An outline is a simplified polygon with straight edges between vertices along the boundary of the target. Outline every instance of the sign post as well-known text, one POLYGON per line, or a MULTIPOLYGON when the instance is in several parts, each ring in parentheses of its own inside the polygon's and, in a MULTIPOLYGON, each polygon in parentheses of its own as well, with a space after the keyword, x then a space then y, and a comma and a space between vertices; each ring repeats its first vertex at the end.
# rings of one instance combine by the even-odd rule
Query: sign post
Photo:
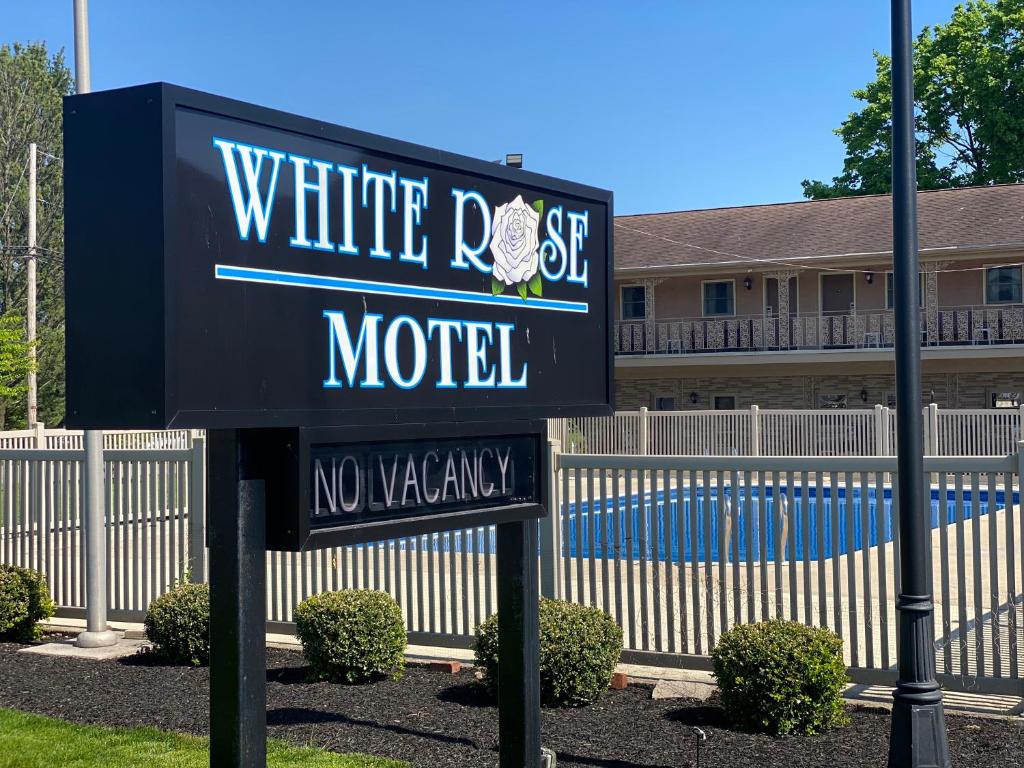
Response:
POLYGON ((265 486, 262 479, 249 476, 241 430, 214 430, 209 433, 210 468, 208 485, 210 496, 208 526, 210 556, 210 709, 210 765, 241 768, 266 765, 266 652, 263 640, 266 624, 266 600, 265 531, 266 517, 265 486))
POLYGON ((499 626, 499 664, 498 673, 499 720, 499 757, 501 766, 539 766, 541 753, 540 730, 539 628, 539 599, 537 562, 538 546, 538 526, 532 521, 499 524, 496 529, 496 541, 499 626))
POLYGON ((537 522, 545 514, 549 472, 545 418, 612 413, 612 193, 172 86, 153 84, 65 99, 68 426, 91 428, 202 428, 210 430, 211 760, 220 767, 265 763, 265 550, 299 551, 480 526, 497 525, 500 627, 502 767, 539 765, 537 522))

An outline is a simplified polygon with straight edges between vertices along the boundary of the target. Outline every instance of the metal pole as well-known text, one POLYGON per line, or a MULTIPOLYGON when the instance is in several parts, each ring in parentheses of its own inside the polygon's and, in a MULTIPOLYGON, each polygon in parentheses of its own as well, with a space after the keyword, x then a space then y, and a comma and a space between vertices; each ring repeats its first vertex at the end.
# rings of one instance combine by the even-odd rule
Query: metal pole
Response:
POLYGON ((539 645, 539 602, 537 556, 538 548, 538 526, 535 520, 496 525, 496 544, 499 632, 498 696, 499 700, 499 768, 535 768, 541 764, 539 645))
POLYGON ((895 315, 896 326, 897 454, 901 570, 901 589, 896 606, 899 618, 898 677, 894 698, 888 765, 892 768, 949 767, 950 761, 941 691, 935 677, 932 581, 928 557, 930 545, 930 510, 925 497, 922 422, 920 354, 920 314, 918 304, 918 258, 916 166, 911 9, 911 0, 891 0, 892 26, 892 154, 895 315))
POLYGON ((88 431, 84 434, 85 454, 85 505, 83 522, 85 533, 86 616, 87 624, 86 631, 79 634, 75 642, 78 647, 91 648, 116 645, 118 636, 107 628, 106 599, 106 581, 107 557, 104 530, 104 488, 102 432, 88 431))
POLYGON ((76 93, 87 93, 91 90, 88 18, 88 0, 73 0, 74 16, 75 71, 76 79, 76 93))
POLYGON ((210 765, 216 768, 247 768, 266 765, 266 622, 265 485, 262 479, 250 478, 239 430, 210 430, 209 435, 209 562, 211 615, 210 630, 210 765))
MULTIPOLYGON (((104 482, 103 435, 101 431, 86 430, 84 434, 85 452, 85 477, 87 490, 83 520, 86 557, 87 631, 78 636, 76 644, 81 647, 100 647, 117 643, 117 636, 107 630, 106 577, 106 545, 104 513, 104 482)), ((74 0, 74 23, 76 92, 83 93, 90 92, 90 77, 87 0, 74 0)))
POLYGON ((37 357, 35 345, 36 335, 37 295, 37 263, 36 259, 37 231, 37 145, 30 142, 29 149, 28 211, 27 299, 27 336, 29 348, 30 369, 28 375, 27 425, 30 429, 37 422, 37 382, 36 367, 37 357))

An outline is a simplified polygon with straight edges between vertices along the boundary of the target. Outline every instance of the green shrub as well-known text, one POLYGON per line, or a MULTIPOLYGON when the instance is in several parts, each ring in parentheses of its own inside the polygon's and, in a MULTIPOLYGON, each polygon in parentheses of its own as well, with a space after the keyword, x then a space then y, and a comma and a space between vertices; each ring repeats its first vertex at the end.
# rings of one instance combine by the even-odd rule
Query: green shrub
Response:
POLYGON ((777 735, 794 734, 811 735, 848 722, 842 696, 848 678, 842 654, 843 639, 827 629, 810 627, 794 622, 774 620, 760 623, 738 626, 723 634, 712 653, 714 670, 721 692, 722 704, 730 721, 738 728, 777 735))
POLYGON ((145 618, 145 629, 147 637, 154 645, 154 650, 169 661, 178 664, 200 665, 209 663, 210 649, 209 631, 210 617, 210 605, 209 586, 205 584, 184 583, 151 602, 145 618))
POLYGON ((362 683, 389 676, 398 679, 404 670, 404 652, 408 644, 400 606, 386 593, 370 590, 343 590, 314 595, 301 602, 294 612, 297 630, 306 658, 312 669, 314 679, 333 682, 362 683))
POLYGON ((43 633, 37 622, 50 618, 54 613, 54 607, 45 578, 41 573, 30 569, 7 565, 0 565, 0 640, 22 643, 27 643, 39 639, 43 633))
MULTIPOLYGON (((540 640, 540 679, 542 703, 546 706, 582 706, 593 702, 608 686, 621 653, 623 639, 622 630, 608 614, 596 607, 589 607, 563 601, 542 599, 539 606, 540 640)), ((477 628, 474 648, 477 666, 483 667, 488 688, 494 692, 497 686, 498 656, 498 615, 494 614, 477 628)))

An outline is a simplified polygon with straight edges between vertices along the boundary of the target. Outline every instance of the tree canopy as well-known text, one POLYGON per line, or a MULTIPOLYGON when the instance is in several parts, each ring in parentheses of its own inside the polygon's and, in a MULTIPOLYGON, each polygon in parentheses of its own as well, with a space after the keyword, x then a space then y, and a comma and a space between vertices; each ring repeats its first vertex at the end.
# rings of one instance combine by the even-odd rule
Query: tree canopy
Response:
MULTIPOLYGON (((50 56, 44 43, 18 44, 0 46, 0 316, 23 318, 26 314, 26 279, 29 143, 38 144, 37 207, 37 298, 39 420, 58 426, 64 419, 64 340, 63 261, 64 239, 62 165, 62 98, 73 92, 73 80, 61 51, 50 56)), ((21 427, 27 422, 26 387, 15 386, 14 379, 28 372, 17 359, 27 355, 28 348, 16 332, 18 326, 8 319, 3 325, 0 344, 0 363, 0 429, 21 427)))
MULTIPOLYGON (((1024 181, 1024 0, 972 0, 955 8, 949 23, 924 28, 914 43, 918 188, 933 189, 1024 181)), ((876 79, 852 94, 865 105, 847 118, 836 132, 843 140, 847 153, 842 174, 829 181, 803 180, 804 197, 814 199, 891 192, 891 58, 876 51, 876 79)))

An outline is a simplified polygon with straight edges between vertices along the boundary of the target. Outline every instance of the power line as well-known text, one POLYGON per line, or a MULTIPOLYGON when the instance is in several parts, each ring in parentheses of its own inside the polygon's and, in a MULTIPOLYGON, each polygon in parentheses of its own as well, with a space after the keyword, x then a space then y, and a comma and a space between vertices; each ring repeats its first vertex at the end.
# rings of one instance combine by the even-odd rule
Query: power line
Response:
POLYGON ((13 186, 14 188, 10 198, 5 208, 4 213, 0 218, 0 226, 6 221, 7 217, 14 200, 17 195, 19 185, 24 178, 28 168, 28 160, 24 163, 21 173, 18 179, 13 186))

